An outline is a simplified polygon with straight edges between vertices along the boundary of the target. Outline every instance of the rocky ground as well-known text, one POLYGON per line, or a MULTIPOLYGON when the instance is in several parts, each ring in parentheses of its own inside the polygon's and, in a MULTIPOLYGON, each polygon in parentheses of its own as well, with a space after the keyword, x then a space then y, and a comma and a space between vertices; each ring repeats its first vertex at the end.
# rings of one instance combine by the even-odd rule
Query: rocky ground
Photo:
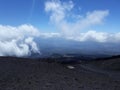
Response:
MULTIPOLYGON (((39 60, 28 59, 4 57, 3 59, 1 56, 0 61, 0 90, 120 90, 120 79, 118 78, 113 78, 117 76, 114 76, 117 75, 119 75, 120 71, 118 70, 114 72, 116 74, 114 75, 109 75, 111 72, 112 71, 108 70, 109 74, 103 73, 99 72, 100 69, 99 68, 98 70, 96 66, 100 66, 98 67, 101 68, 100 65, 97 65, 98 63, 98 61, 93 61, 92 64, 79 63, 73 64, 67 64, 55 62, 42 61, 38 59, 39 60), (90 65, 95 65, 94 68, 90 65), (99 70, 98 71, 98 72, 95 71, 99 70), (88 64, 88 68, 87 66, 88 64)), ((105 71, 103 70, 104 68, 101 69, 104 72, 106 72, 107 69, 105 70, 105 71)), ((108 64, 103 64, 107 67, 108 64)), ((101 65, 103 65, 102 62, 104 61, 101 61, 101 65)), ((107 61, 105 62, 107 63, 107 61)), ((110 68, 110 65, 109 66, 110 68)))

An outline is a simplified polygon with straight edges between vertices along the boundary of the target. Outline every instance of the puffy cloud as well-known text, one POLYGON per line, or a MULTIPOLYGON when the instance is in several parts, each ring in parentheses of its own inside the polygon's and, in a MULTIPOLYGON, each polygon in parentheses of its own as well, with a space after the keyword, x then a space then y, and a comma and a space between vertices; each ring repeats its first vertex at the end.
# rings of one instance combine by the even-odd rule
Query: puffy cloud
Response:
POLYGON ((61 30, 61 33, 57 33, 55 34, 47 33, 43 35, 46 37, 62 37, 62 38, 74 40, 79 41, 87 41, 104 42, 119 42, 120 40, 120 33, 113 33, 115 34, 103 32, 99 32, 92 30, 88 30, 87 32, 83 33, 81 32, 85 29, 88 29, 89 27, 98 25, 103 23, 105 19, 105 17, 109 15, 109 10, 95 10, 91 12, 88 12, 84 15, 78 14, 80 15, 76 15, 73 10, 74 10, 74 5, 73 1, 63 2, 62 2, 59 0, 53 0, 45 2, 45 11, 50 14, 50 22, 60 30, 61 30), (81 17, 76 19, 75 18, 75 17, 81 17))
POLYGON ((40 33, 39 32, 36 28, 31 25, 25 25, 27 24, 16 27, 4 25, 0 25, 0 56, 20 56, 18 57, 22 56, 26 56, 31 54, 31 52, 38 53, 40 53, 36 43, 35 43, 33 39, 35 39, 33 38, 39 36, 40 33))
MULTIPOLYGON (((67 36, 67 37, 61 34, 58 34, 60 35, 55 37, 61 37, 69 40, 73 40, 81 42, 88 41, 96 42, 105 43, 111 42, 114 43, 119 43, 120 41, 120 32, 118 33, 111 33, 103 32, 99 32, 92 30, 89 31, 84 33, 79 33, 75 36, 67 36)), ((53 35, 52 37, 54 37, 53 35)))
POLYGON ((40 54, 39 50, 36 43, 33 41, 33 37, 28 37, 30 38, 25 39, 25 43, 29 45, 30 47, 31 45, 31 51, 36 52, 40 54))
MULTIPOLYGON (((89 31, 85 33, 80 33, 80 34, 76 36, 66 37, 69 39, 79 41, 89 41, 102 42, 110 42, 110 40, 107 40, 114 37, 115 36, 114 34, 111 38, 110 36, 112 35, 104 32, 100 32, 92 31, 93 30, 89 31)), ((111 39, 111 41, 112 41, 112 40, 111 39)))
POLYGON ((81 37, 82 37, 81 40, 82 41, 90 40, 91 41, 95 41, 102 42, 106 42, 106 41, 108 38, 108 34, 106 33, 93 31, 88 31, 88 32, 83 34, 81 37))
MULTIPOLYGON (((64 37, 68 38, 72 37, 72 38, 77 36, 78 38, 79 36, 81 31, 92 26, 97 25, 103 23, 103 22, 105 18, 109 13, 109 11, 107 10, 95 10, 91 12, 87 12, 86 15, 77 15, 73 13, 72 12, 73 8, 74 10, 74 3, 71 1, 66 2, 62 2, 59 0, 55 0, 51 1, 47 1, 45 4, 45 11, 48 13, 50 13, 50 22, 52 22, 58 29, 62 31, 62 33, 64 36, 64 37), (78 18, 77 20, 75 19, 74 21, 74 18, 72 16, 76 17, 80 16, 83 18, 78 18), (69 20, 73 19, 73 21, 71 21, 69 20)), ((91 31, 87 33, 86 33, 88 37, 88 34, 95 34, 91 37, 95 37, 96 39, 97 40, 101 40, 98 38, 104 39, 105 37, 104 38, 101 36, 104 36, 104 33, 99 33, 101 35, 98 37, 93 36, 96 35, 97 33, 95 32, 91 32, 91 31)), ((82 35, 80 36, 84 36, 84 38, 87 36, 82 35)))
POLYGON ((51 12, 50 20, 55 23, 57 24, 58 23, 62 22, 66 16, 67 12, 71 10, 72 9, 74 5, 72 1, 70 1, 67 3, 61 3, 61 1, 57 0, 55 1, 47 1, 45 4, 45 11, 47 12, 51 12))

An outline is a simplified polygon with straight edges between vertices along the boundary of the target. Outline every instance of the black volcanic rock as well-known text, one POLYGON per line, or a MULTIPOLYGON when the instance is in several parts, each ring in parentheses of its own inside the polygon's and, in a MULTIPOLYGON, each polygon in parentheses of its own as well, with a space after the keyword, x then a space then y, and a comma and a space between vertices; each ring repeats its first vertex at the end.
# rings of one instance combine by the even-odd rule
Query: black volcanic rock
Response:
MULTIPOLYGON (((71 64, 71 63, 66 64, 62 63, 59 62, 50 58, 36 59, 21 58, 9 57, 0 57, 0 90, 119 90, 120 88, 120 80, 119 78, 115 78, 106 74, 99 73, 94 71, 94 72, 87 67, 86 69, 84 66, 89 65, 97 65, 101 66, 102 63, 111 62, 115 62, 118 60, 112 61, 114 60, 108 60, 104 61, 100 60, 96 61, 85 61, 83 64, 83 62, 71 64)), ((105 66, 107 65, 105 64, 104 64, 105 66)))

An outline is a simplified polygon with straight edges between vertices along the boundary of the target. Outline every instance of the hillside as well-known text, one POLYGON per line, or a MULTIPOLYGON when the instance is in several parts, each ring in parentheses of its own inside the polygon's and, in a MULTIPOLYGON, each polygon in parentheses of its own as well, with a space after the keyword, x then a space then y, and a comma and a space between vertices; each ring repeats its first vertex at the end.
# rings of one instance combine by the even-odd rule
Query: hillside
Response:
POLYGON ((94 67, 92 66, 97 67, 97 66, 102 69, 104 72, 104 68, 101 68, 101 67, 105 66, 104 67, 113 67, 113 65, 109 63, 118 63, 119 63, 120 59, 120 58, 109 60, 102 60, 87 62, 81 62, 72 64, 70 63, 63 63, 50 59, 31 59, 23 58, 5 57, 0 57, 0 90, 120 90, 120 78, 113 78, 117 76, 113 76, 115 75, 119 75, 120 71, 117 70, 114 75, 108 75, 108 73, 94 72, 96 71, 90 68, 94 67))

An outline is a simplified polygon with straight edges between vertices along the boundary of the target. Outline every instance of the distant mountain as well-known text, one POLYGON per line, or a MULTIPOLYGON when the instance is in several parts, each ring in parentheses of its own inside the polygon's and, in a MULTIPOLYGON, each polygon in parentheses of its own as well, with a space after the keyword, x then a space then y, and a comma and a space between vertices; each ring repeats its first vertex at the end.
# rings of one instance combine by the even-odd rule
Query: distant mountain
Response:
POLYGON ((119 55, 120 53, 120 47, 119 49, 120 44, 118 43, 105 43, 91 42, 93 41, 89 42, 80 42, 71 40, 67 40, 60 38, 36 38, 35 41, 37 42, 38 46, 40 49, 41 55, 36 54, 32 54, 32 57, 49 57, 55 54, 65 55, 68 54, 72 54, 81 56, 85 56, 88 57, 86 56, 97 57, 103 57, 115 55, 119 55))

